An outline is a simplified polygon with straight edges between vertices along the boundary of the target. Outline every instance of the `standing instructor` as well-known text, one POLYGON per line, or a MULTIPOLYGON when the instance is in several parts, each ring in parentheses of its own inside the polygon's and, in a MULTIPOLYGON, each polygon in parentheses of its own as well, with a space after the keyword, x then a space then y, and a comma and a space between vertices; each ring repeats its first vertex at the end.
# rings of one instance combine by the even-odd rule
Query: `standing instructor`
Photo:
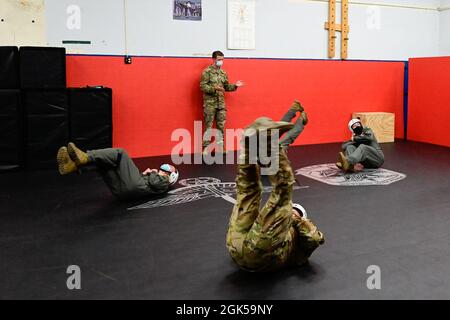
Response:
POLYGON ((220 152, 223 148, 224 130, 226 119, 226 109, 224 93, 237 90, 237 88, 243 86, 244 82, 240 80, 233 84, 229 84, 227 74, 222 68, 224 60, 224 54, 220 51, 214 51, 212 55, 213 64, 209 66, 203 71, 200 83, 200 86, 203 93, 204 122, 205 130, 203 141, 203 151, 206 152, 206 148, 211 142, 211 130, 215 119, 218 132, 217 142, 216 142, 220 152))

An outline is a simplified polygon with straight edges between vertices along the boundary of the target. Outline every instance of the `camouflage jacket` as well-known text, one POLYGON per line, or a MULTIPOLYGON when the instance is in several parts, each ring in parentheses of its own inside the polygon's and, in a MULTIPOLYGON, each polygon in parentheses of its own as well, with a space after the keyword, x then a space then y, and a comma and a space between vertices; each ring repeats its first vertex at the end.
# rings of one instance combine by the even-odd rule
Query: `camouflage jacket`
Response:
POLYGON ((200 83, 200 87, 203 93, 203 102, 204 107, 213 107, 223 109, 225 109, 225 105, 224 92, 216 91, 214 87, 217 86, 221 86, 227 91, 235 91, 237 88, 237 86, 228 82, 228 77, 225 71, 221 69, 217 69, 215 66, 211 65, 203 71, 200 83))

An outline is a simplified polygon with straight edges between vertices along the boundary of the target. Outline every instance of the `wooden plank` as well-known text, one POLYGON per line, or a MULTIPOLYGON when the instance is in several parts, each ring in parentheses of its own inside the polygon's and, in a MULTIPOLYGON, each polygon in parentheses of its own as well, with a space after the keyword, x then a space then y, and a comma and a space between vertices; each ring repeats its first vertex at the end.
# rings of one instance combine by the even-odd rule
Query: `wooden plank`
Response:
POLYGON ((382 143, 395 142, 395 113, 377 112, 355 112, 352 116, 361 120, 363 126, 371 128, 375 134, 378 142, 382 143))
POLYGON ((341 7, 341 21, 342 25, 341 44, 341 59, 347 59, 348 55, 348 39, 349 39, 348 35, 349 31, 348 24, 348 0, 342 0, 341 7))
POLYGON ((329 58, 333 58, 335 57, 335 53, 336 23, 336 15, 335 8, 336 4, 335 0, 330 0, 329 3, 329 8, 328 25, 329 29, 328 40, 328 54, 329 58))
POLYGON ((328 34, 328 58, 335 58, 335 46, 336 32, 341 32, 341 59, 347 59, 348 55, 349 26, 348 11, 348 0, 342 0, 341 9, 341 24, 336 24, 336 0, 329 0, 329 8, 328 21, 324 23, 324 28, 329 31, 328 34))
MULTIPOLYGON (((333 28, 337 31, 341 31, 342 29, 341 24, 335 24, 335 28, 333 28)), ((325 22, 325 29, 328 30, 329 28, 329 23, 327 22, 325 22)))

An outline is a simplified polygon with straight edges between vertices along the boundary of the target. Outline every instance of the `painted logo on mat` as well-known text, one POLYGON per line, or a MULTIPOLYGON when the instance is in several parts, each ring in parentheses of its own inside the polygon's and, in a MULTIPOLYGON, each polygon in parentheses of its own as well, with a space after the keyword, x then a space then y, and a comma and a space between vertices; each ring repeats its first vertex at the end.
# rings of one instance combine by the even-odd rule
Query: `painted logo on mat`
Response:
MULTIPOLYGON (((235 182, 223 182, 217 178, 209 177, 195 177, 197 178, 192 178, 180 180, 178 183, 184 187, 169 191, 165 197, 161 199, 149 201, 141 205, 129 208, 127 210, 145 209, 186 203, 212 197, 220 198, 233 204, 235 204, 236 184, 235 182)), ((263 186, 263 192, 271 192, 272 187, 268 186, 263 186)), ((294 186, 294 190, 308 188, 308 186, 294 186)))
POLYGON ((361 186, 384 185, 388 185, 397 182, 406 178, 406 175, 401 173, 381 168, 377 169, 366 169, 358 173, 345 173, 336 167, 333 163, 326 164, 314 165, 296 170, 296 175, 301 175, 330 185, 341 186, 361 186))

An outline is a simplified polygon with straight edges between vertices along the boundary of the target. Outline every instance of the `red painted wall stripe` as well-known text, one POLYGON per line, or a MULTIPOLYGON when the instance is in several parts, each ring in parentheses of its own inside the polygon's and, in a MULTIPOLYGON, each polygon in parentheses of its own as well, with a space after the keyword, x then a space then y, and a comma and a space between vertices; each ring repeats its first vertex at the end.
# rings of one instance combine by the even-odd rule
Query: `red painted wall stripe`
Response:
MULTIPOLYGON (((242 79, 246 82, 246 86, 233 93, 227 93, 227 128, 243 128, 256 118, 263 115, 279 119, 295 99, 299 99, 306 108, 310 122, 296 144, 313 144, 345 141, 350 136, 346 127, 352 112, 371 111, 395 112, 396 116, 396 138, 403 138, 403 86, 404 62, 326 61, 308 60, 229 59, 223 64, 231 82, 242 79)), ((184 127, 192 132, 195 120, 202 120, 202 98, 199 86, 201 72, 210 63, 210 59, 188 58, 164 58, 134 57, 132 65, 125 65, 122 57, 82 56, 68 56, 67 61, 68 86, 104 85, 113 88, 113 116, 114 130, 113 137, 114 145, 127 149, 133 157, 155 156, 169 154, 177 142, 171 142, 172 130, 184 127)))
POLYGON ((409 64, 409 91, 408 139, 411 140, 446 146, 450 148, 450 57, 439 57, 435 58, 420 58, 410 59, 409 64))

